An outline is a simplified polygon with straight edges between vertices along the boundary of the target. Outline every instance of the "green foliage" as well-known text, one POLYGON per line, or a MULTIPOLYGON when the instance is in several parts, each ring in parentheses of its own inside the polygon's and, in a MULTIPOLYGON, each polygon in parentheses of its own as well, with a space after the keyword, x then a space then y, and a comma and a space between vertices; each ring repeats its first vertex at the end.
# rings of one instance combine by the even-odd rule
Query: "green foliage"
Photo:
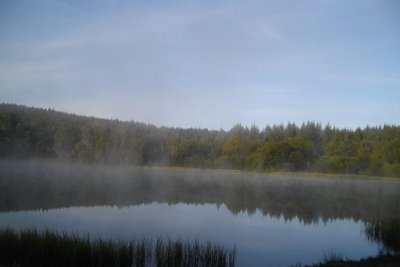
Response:
POLYGON ((245 170, 272 171, 313 171, 335 173, 346 173, 395 177, 400 177, 400 126, 368 127, 354 130, 338 129, 327 125, 323 127, 318 123, 308 122, 298 126, 294 124, 268 126, 261 131, 253 125, 250 129, 241 125, 236 125, 229 131, 210 131, 206 129, 186 129, 159 127, 136 122, 122 122, 115 120, 96 119, 92 117, 78 116, 55 111, 8 104, 0 104, 0 158, 25 158, 34 157, 96 163, 110 163, 140 165, 162 165, 209 168, 228 168, 245 170))

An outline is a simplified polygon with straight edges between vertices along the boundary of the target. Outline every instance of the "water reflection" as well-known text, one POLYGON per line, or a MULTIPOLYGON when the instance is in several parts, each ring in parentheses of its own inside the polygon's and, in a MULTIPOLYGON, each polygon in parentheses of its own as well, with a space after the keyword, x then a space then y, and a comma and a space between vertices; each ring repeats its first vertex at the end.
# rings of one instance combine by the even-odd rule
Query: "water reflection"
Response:
POLYGON ((369 240, 383 245, 382 252, 386 254, 386 253, 393 254, 400 254, 400 220, 396 219, 397 220, 392 220, 384 222, 383 221, 377 222, 370 222, 366 224, 365 229, 365 233, 369 240))
POLYGON ((400 219, 400 182, 395 180, 375 179, 333 179, 317 177, 290 177, 238 172, 230 172, 160 168, 119 167, 36 162, 21 162, 1 161, 0 166, 0 225, 11 225, 18 228, 27 226, 46 227, 109 237, 137 238, 143 236, 155 238, 163 234, 172 237, 195 238, 237 245, 239 266, 257 265, 286 266, 297 262, 310 263, 320 260, 324 253, 338 252, 352 259, 376 255, 381 247, 392 249, 392 243, 388 242, 387 225, 400 219))
POLYGON ((53 209, 45 211, 24 211, 0 213, 0 226, 11 225, 15 228, 22 228, 32 226, 42 229, 47 228, 85 234, 89 233, 93 237, 101 236, 111 238, 139 238, 143 237, 155 239, 161 235, 173 238, 198 239, 203 243, 208 240, 227 245, 237 244, 238 250, 238 266, 288 266, 297 262, 312 263, 319 260, 324 253, 331 251, 339 251, 352 258, 359 258, 376 254, 379 246, 375 244, 366 242, 365 236, 359 234, 363 228, 363 224, 350 219, 344 220, 337 220, 327 223, 319 221, 312 225, 305 226, 299 219, 293 219, 290 223, 281 218, 265 216, 258 209, 251 215, 244 212, 240 212, 234 216, 223 203, 218 207, 213 204, 198 205, 188 204, 169 205, 165 203, 152 203, 144 205, 132 206, 122 208, 114 207, 84 207, 53 209))
POLYGON ((0 211, 26 210, 78 206, 116 205, 121 207, 155 202, 174 204, 180 203, 193 204, 224 204, 234 214, 245 212, 252 214, 258 209, 264 215, 283 218, 290 221, 296 218, 305 223, 313 223, 321 219, 326 222, 335 219, 352 219, 366 222, 383 221, 400 218, 400 182, 392 180, 372 179, 365 180, 355 179, 335 179, 271 176, 260 174, 249 174, 238 172, 227 172, 192 170, 176 170, 165 168, 102 167, 54 163, 26 163, 0 162, 0 211))

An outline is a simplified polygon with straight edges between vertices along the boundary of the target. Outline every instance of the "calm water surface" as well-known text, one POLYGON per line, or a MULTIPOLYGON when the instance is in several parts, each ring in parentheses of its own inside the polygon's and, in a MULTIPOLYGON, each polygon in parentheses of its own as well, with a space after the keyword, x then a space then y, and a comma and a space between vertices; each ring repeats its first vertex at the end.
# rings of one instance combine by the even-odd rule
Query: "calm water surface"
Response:
POLYGON ((289 266, 298 262, 310 264, 322 260, 325 254, 336 253, 352 259, 377 255, 383 247, 382 243, 366 238, 365 225, 370 222, 384 222, 399 218, 400 182, 378 179, 334 179, 289 177, 203 171, 188 171, 164 169, 110 168, 66 166, 62 167, 41 163, 22 166, 11 163, 0 163, 0 191, 0 227, 52 229, 105 238, 126 239, 148 238, 153 240, 163 237, 216 242, 231 247, 235 244, 238 251, 237 266, 289 266))
POLYGON ((167 236, 172 238, 197 239, 201 241, 213 241, 228 245, 236 244, 239 252, 238 259, 238 266, 288 266, 299 261, 303 263, 312 263, 322 258, 324 253, 337 252, 352 258, 358 258, 377 254, 379 250, 379 244, 369 242, 363 232, 364 226, 362 222, 356 222, 350 219, 325 222, 319 221, 306 226, 296 218, 286 222, 283 218, 273 218, 258 211, 251 215, 245 212, 234 215, 224 205, 218 206, 211 204, 200 205, 182 204, 169 205, 164 203, 152 203, 143 205, 124 207, 83 207, 65 208, 42 211, 24 211, 0 213, 0 226, 10 226, 14 228, 25 228, 33 226, 40 229, 47 228, 71 232, 119 239, 150 238, 154 240, 161 236, 167 236))

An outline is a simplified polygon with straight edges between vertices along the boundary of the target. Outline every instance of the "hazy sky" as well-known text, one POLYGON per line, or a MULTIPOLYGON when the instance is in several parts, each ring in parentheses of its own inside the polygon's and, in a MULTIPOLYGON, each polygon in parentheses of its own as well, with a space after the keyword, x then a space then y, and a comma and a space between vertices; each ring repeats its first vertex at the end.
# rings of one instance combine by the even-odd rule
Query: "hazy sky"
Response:
POLYGON ((108 118, 146 122, 162 126, 222 128, 229 129, 236 123, 247 125, 255 124, 261 128, 268 124, 294 122, 299 123, 309 120, 345 127, 400 123, 400 0, 378 0, 250 1, 160 1, 71 1, 63 0, 26 1, 0 0, 0 102, 10 102, 108 118))

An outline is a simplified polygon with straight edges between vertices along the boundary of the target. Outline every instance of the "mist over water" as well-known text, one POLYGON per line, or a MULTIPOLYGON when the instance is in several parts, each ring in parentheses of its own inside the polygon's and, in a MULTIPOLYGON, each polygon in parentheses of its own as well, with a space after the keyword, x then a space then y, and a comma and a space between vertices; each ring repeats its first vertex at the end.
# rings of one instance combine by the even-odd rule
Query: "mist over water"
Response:
POLYGON ((376 255, 385 245, 365 235, 365 224, 389 223, 400 218, 400 181, 378 178, 323 177, 288 174, 277 175, 234 171, 201 170, 157 167, 137 167, 102 165, 69 164, 58 162, 30 161, 1 161, 0 166, 0 226, 10 226, 18 229, 29 227, 46 228, 105 237, 126 239, 167 237, 189 239, 198 239, 202 242, 211 241, 228 245, 237 244, 239 266, 287 266, 297 262, 308 263, 319 262, 325 253, 336 252, 353 259, 376 255))
POLYGON ((352 258, 357 266, 368 256, 367 265, 400 266, 400 35, 399 27, 400 1, 391 0, 315 1, 260 0, 252 1, 198 1, 60 0, 14 1, 0 0, 0 266, 180 266, 234 266, 298 266, 352 258))

